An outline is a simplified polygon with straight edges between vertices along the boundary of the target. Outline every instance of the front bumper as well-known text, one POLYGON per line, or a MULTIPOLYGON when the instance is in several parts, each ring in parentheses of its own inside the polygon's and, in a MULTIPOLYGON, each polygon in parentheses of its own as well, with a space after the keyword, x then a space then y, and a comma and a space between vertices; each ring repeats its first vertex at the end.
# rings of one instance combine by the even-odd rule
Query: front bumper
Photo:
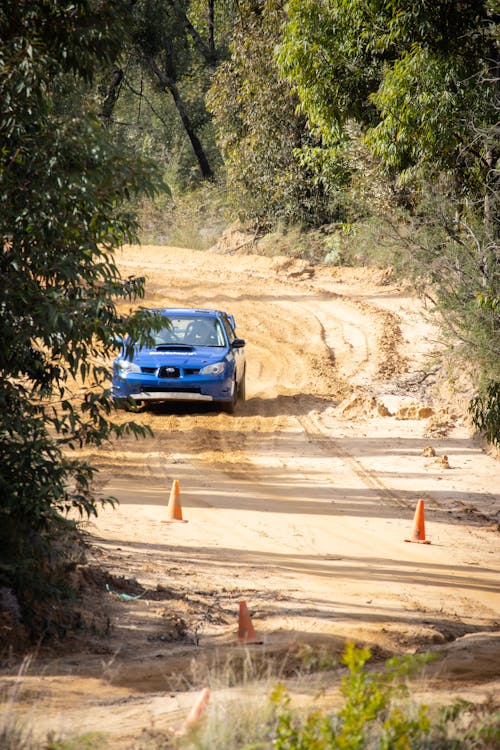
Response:
POLYGON ((233 383, 231 377, 213 377, 206 380, 199 377, 192 377, 168 381, 142 375, 132 374, 123 377, 114 377, 112 385, 112 397, 116 400, 125 400, 130 399, 138 403, 143 402, 158 402, 179 401, 200 402, 231 401, 233 392, 233 383))
POLYGON ((186 391, 182 392, 177 391, 173 392, 169 391, 149 391, 143 392, 129 394, 128 398, 132 399, 139 402, 154 401, 196 401, 211 402, 215 400, 213 396, 200 393, 194 393, 186 391))

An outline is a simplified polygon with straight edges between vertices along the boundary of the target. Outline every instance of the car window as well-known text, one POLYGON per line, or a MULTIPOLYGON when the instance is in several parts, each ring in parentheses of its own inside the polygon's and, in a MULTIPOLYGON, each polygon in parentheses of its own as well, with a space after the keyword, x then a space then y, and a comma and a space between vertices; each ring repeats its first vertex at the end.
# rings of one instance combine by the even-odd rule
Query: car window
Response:
POLYGON ((169 326, 165 326, 160 330, 155 332, 154 337, 155 345, 158 345, 172 343, 177 343, 178 341, 173 325, 169 326))
POLYGON ((188 345, 205 346, 225 346, 225 340, 223 331, 219 322, 216 318, 210 318, 205 316, 201 317, 186 318, 182 319, 182 325, 178 326, 176 332, 179 341, 188 345))
POLYGON ((226 346, 226 341, 223 329, 221 324, 219 320, 217 318, 215 321, 215 325, 217 340, 217 345, 220 346, 226 346))
POLYGON ((159 331, 154 333, 154 338, 155 346, 159 346, 167 344, 181 344, 201 346, 217 346, 224 347, 227 345, 223 326, 218 318, 205 316, 194 316, 190 317, 186 316, 173 317, 165 318, 165 326, 159 331))
POLYGON ((224 315, 222 319, 228 338, 230 344, 233 342, 236 337, 234 332, 227 317, 224 315))

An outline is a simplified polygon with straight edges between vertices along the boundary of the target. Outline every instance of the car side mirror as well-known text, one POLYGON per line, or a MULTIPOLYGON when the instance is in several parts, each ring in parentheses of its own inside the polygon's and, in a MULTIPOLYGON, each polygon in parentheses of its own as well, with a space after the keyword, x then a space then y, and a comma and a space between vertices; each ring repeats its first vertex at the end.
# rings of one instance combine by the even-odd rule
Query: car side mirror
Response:
POLYGON ((244 347, 246 343, 244 339, 236 338, 231 342, 231 347, 236 349, 244 347))

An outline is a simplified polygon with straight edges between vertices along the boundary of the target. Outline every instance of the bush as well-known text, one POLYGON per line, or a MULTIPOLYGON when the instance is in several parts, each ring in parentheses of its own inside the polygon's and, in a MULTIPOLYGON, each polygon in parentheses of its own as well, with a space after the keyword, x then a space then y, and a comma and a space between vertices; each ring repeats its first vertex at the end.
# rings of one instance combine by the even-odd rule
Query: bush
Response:
POLYGON ((251 706, 250 718, 245 714, 244 732, 238 731, 240 709, 233 712, 210 707, 206 722, 192 734, 181 738, 174 746, 186 750, 204 750, 211 747, 220 750, 467 750, 490 750, 500 742, 500 727, 498 705, 492 702, 484 705, 476 705, 463 701, 433 711, 425 705, 414 705, 409 696, 408 679, 435 656, 429 655, 415 655, 387 660, 384 670, 375 671, 366 667, 370 654, 369 649, 347 644, 342 660, 348 671, 341 684, 343 705, 337 712, 318 709, 305 713, 291 707, 291 700, 283 685, 276 686, 270 699, 275 712, 270 715, 267 707, 245 700, 245 705, 251 706), (218 729, 215 725, 214 716, 220 719, 218 729))
POLYGON ((469 410, 474 425, 484 436, 488 442, 500 448, 500 381, 496 380, 490 382, 472 399, 469 410))

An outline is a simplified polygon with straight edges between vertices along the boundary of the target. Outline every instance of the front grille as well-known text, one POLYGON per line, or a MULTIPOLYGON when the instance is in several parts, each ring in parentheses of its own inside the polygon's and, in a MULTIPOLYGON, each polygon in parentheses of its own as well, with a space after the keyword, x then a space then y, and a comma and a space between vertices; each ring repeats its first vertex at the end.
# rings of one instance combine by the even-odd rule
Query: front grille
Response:
POLYGON ((153 367, 141 367, 141 372, 147 374, 153 374, 155 373, 157 368, 153 367))
POLYGON ((195 375, 199 374, 200 370, 200 368, 185 368, 184 370, 184 374, 187 375, 195 375))
POLYGON ((158 375, 159 378, 180 378, 180 372, 179 368, 170 366, 163 366, 159 368, 158 375))

